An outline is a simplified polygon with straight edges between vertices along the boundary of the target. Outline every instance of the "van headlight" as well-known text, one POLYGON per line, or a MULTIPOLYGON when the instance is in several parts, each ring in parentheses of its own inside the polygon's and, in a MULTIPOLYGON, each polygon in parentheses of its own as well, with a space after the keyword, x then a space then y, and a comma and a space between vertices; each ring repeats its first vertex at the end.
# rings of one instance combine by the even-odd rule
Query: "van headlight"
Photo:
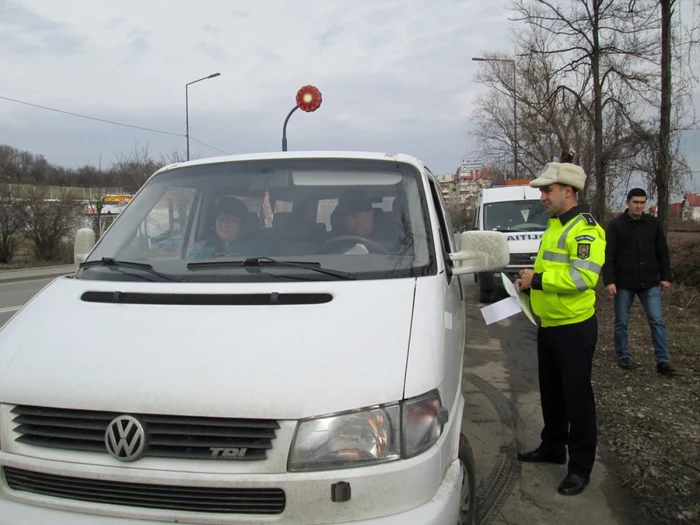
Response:
POLYGON ((403 434, 403 447, 402 454, 404 458, 410 458, 420 454, 432 446, 438 439, 448 418, 447 410, 442 407, 438 391, 432 391, 425 395, 407 400, 403 404, 402 418, 403 434))
POLYGON ((438 392, 432 392, 426 395, 403 402, 301 421, 297 426, 291 448, 288 471, 306 471, 353 467, 413 457, 423 452, 435 443, 440 436, 446 419, 446 411, 442 408, 438 392))

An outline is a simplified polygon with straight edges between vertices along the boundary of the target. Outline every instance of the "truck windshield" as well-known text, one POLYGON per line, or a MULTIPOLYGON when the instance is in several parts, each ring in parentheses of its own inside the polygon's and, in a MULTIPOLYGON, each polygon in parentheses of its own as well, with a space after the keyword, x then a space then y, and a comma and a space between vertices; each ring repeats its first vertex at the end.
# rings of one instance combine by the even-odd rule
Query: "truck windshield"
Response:
POLYGON ((540 200, 520 200, 516 201, 512 201, 489 203, 484 205, 484 230, 511 231, 541 231, 546 229, 548 217, 546 209, 540 200))
POLYGON ((378 279, 410 277, 435 273, 435 259, 428 222, 427 206, 419 171, 410 165, 389 161, 354 159, 322 159, 318 158, 219 162, 171 168, 152 177, 112 224, 86 261, 115 260, 120 264, 88 264, 75 275, 78 279, 166 281, 153 272, 186 282, 313 280, 337 280, 339 275, 349 274, 352 279, 378 279), (276 264, 242 264, 245 260, 274 259, 276 264), (148 264, 153 271, 149 273, 130 263, 148 264), (208 261, 231 261, 231 264, 200 264, 208 261))

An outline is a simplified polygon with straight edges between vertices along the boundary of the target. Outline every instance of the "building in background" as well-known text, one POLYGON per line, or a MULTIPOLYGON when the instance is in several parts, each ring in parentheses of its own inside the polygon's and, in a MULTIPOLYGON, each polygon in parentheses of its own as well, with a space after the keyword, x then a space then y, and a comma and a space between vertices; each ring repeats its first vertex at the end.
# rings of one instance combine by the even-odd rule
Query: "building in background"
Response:
MULTIPOLYGON (((669 218, 682 218, 683 210, 683 202, 673 203, 669 204, 669 218)), ((650 215, 658 216, 658 204, 650 206, 648 211, 650 215)))
POLYGON ((700 194, 686 194, 682 203, 682 216, 683 220, 690 220, 700 222, 700 194))

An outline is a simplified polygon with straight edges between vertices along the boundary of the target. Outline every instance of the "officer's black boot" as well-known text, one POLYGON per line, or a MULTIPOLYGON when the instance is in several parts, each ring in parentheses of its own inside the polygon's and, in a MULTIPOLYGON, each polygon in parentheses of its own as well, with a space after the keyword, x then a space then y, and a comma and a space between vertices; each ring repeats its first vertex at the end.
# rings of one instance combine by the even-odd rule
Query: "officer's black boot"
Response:
POLYGON ((541 463, 566 464, 566 451, 557 452, 539 447, 537 449, 523 453, 518 453, 517 457, 519 461, 537 463, 541 463))
POLYGON ((570 472, 559 485, 558 490, 559 494, 570 496, 577 495, 583 492, 590 480, 589 476, 585 476, 570 472))

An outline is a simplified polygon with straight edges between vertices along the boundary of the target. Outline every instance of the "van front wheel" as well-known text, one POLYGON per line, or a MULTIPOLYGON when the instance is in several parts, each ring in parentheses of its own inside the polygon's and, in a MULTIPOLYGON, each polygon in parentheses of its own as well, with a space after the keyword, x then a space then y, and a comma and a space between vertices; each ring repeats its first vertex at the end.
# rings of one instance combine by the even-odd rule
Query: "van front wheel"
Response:
POLYGON ((458 459, 460 460, 462 475, 462 485, 460 501, 460 508, 459 521, 457 525, 474 525, 476 514, 476 488, 475 461, 471 447, 465 435, 461 433, 460 438, 458 459))

